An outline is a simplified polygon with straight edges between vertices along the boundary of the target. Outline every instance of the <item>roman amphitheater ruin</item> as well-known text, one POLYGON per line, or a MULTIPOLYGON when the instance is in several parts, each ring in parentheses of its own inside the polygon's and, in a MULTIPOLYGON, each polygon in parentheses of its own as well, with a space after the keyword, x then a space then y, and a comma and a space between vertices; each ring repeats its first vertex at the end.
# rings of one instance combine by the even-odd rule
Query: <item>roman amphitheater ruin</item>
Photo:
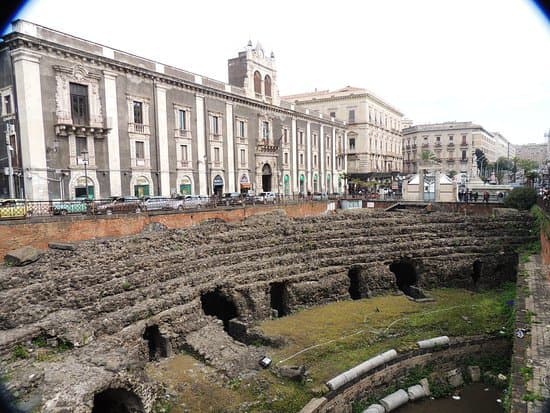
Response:
POLYGON ((257 321, 271 317, 285 316, 301 308, 339 300, 359 299, 401 290, 407 293, 437 286, 471 287, 475 284, 490 287, 515 278, 518 260, 515 248, 535 239, 529 215, 512 211, 490 216, 466 216, 462 214, 364 211, 339 211, 330 215, 305 218, 289 218, 281 211, 252 217, 241 223, 211 221, 186 229, 153 228, 136 236, 78 242, 73 250, 50 249, 35 263, 22 267, 1 267, 0 272, 0 354, 9 389, 29 410, 37 408, 44 412, 96 413, 101 412, 150 412, 158 391, 158 385, 145 374, 144 365, 185 348, 230 378, 257 369, 262 348, 246 345, 253 340, 261 340, 265 347, 273 344, 271 338, 262 336, 254 327, 257 321), (65 348, 53 359, 40 359, 40 347, 65 348), (29 357, 13 357, 19 352, 27 352, 29 357))

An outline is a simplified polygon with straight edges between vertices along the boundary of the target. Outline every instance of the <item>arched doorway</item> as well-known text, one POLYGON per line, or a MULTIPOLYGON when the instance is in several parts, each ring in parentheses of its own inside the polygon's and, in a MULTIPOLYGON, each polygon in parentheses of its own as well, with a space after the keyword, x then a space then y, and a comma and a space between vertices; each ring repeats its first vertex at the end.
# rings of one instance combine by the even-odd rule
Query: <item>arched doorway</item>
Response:
MULTIPOLYGON (((76 180, 75 187, 75 198, 86 198, 87 195, 86 190, 86 177, 82 176, 76 180)), ((88 198, 93 200, 94 196, 94 184, 93 180, 89 177, 88 178, 88 198)))
POLYGON ((315 192, 319 192, 318 183, 318 176, 316 173, 313 178, 313 187, 314 185, 313 191, 315 192))
POLYGON ((289 306, 289 297, 287 283, 279 282, 274 283, 270 284, 270 308, 277 312, 277 317, 282 317, 287 315, 290 313, 289 306))
POLYGON ((261 80, 262 82, 261 74, 257 71, 255 71, 254 74, 254 90, 256 94, 260 94, 262 93, 261 88, 261 80))
POLYGON ((136 182, 134 185, 134 195, 139 198, 142 198, 150 195, 150 186, 149 182, 147 178, 143 176, 139 176, 138 178, 137 176, 136 182))
POLYGON ((232 300, 221 292, 220 290, 216 289, 216 290, 205 293, 200 296, 202 308, 205 314, 214 316, 223 321, 224 330, 228 331, 229 321, 238 316, 237 308, 232 300))
POLYGON ((417 280, 417 274, 414 263, 408 259, 401 259, 395 261, 390 264, 389 269, 394 273, 396 277, 396 281, 398 288, 402 291, 407 295, 411 296, 412 294, 411 287, 416 284, 417 280))
POLYGON ((350 281, 350 285, 349 286, 348 291, 352 300, 357 300, 362 298, 361 293, 361 267, 351 267, 348 272, 348 277, 350 281))
POLYGON ((250 182, 249 181, 248 176, 243 174, 240 179, 240 193, 245 194, 250 190, 251 186, 250 182))
POLYGON ((289 175, 285 175, 284 178, 284 195, 286 196, 290 195, 290 179, 289 175))
POLYGON ((212 194, 222 197, 221 196, 223 193, 224 182, 222 177, 220 175, 216 175, 214 179, 213 180, 213 189, 212 194))
POLYGON ((305 178, 303 174, 301 176, 300 174, 299 185, 299 189, 300 195, 304 195, 305 193, 305 178))
POLYGON ((188 176, 184 176, 181 181, 179 189, 181 195, 188 195, 192 194, 192 185, 191 180, 188 176))
POLYGON ((330 174, 327 174, 326 192, 329 193, 333 192, 331 186, 331 178, 330 174))
POLYGON ((145 413, 145 410, 139 397, 134 393, 125 389, 119 388, 113 388, 111 389, 107 389, 94 395, 94 401, 92 413, 145 413))
POLYGON ((266 163, 262 168, 262 191, 265 192, 271 192, 272 190, 272 170, 269 164, 266 163))
POLYGON ((161 335, 158 325, 147 326, 143 335, 143 339, 147 341, 148 345, 149 355, 149 361, 159 360, 162 357, 168 357, 169 350, 168 349, 169 344, 167 339, 161 335))
POLYGON ((271 89, 271 79, 269 75, 266 75, 264 79, 264 88, 265 94, 266 96, 271 97, 272 94, 271 89))

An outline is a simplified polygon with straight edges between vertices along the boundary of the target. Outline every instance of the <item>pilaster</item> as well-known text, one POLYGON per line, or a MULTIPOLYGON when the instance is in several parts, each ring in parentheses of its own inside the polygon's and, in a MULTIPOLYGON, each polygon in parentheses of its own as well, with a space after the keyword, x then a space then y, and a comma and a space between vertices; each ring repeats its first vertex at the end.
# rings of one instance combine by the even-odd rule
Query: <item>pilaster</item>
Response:
POLYGON ((48 190, 47 169, 45 135, 43 117, 43 108, 41 94, 40 65, 40 55, 26 50, 17 49, 11 52, 15 76, 18 115, 19 119, 22 165, 25 170, 24 177, 25 195, 28 200, 48 200, 48 190))
POLYGON ((312 153, 311 130, 311 122, 307 120, 306 127, 306 181, 307 179, 306 186, 306 191, 312 192, 312 183, 313 179, 312 172, 312 153))
POLYGON ((227 150, 227 166, 228 174, 227 179, 229 192, 236 192, 236 187, 240 187, 236 181, 235 158, 234 138, 233 134, 234 130, 233 125, 233 105, 226 102, 226 118, 227 126, 226 130, 227 142, 226 146, 227 150))
POLYGON ((291 173, 291 189, 292 193, 297 193, 299 190, 298 184, 299 180, 298 172, 297 159, 297 123, 296 118, 292 118, 291 123, 291 146, 292 150, 291 155, 291 167, 290 165, 291 173))
POLYGON ((206 141, 205 130, 204 101, 204 96, 196 94, 196 116, 197 122, 196 126, 197 136, 197 156, 199 188, 198 194, 204 195, 208 194, 207 187, 207 172, 206 163, 207 161, 205 139, 206 141))
POLYGON ((319 155, 318 159, 320 168, 320 183, 319 188, 321 192, 325 191, 330 192, 326 186, 325 166, 326 162, 325 157, 325 151, 324 146, 325 148, 324 124, 320 124, 320 129, 318 141, 319 147, 319 155))
POLYGON ((155 83, 155 91, 157 106, 157 127, 158 133, 157 137, 158 141, 159 165, 158 165, 160 184, 160 196, 170 197, 169 147, 167 119, 166 88, 158 83, 155 83))
POLYGON ((121 186, 120 150, 119 145, 118 113, 117 104, 116 79, 116 74, 112 72, 103 71, 104 77, 106 118, 110 120, 110 129, 107 136, 108 158, 110 185, 110 196, 118 196, 122 195, 121 186))

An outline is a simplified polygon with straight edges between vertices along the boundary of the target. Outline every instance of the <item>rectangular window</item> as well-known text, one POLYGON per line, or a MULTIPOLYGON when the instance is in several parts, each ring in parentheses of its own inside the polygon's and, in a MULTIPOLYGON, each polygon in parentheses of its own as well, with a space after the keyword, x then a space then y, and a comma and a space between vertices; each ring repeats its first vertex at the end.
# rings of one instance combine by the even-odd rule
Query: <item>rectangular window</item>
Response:
POLYGON ((439 143, 440 141, 440 136, 436 136, 436 142, 439 143))
POLYGON ((287 165, 288 165, 288 154, 286 151, 284 154, 284 164, 287 165))
POLYGON ((246 154, 245 149, 241 149, 240 152, 240 161, 242 165, 246 164, 246 154))
POLYGON ((300 154, 300 165, 304 165, 304 155, 302 154, 300 154))
POLYGON ((237 129, 238 137, 246 137, 246 134, 245 121, 241 120, 238 120, 237 123, 237 129))
POLYGON ((349 141, 349 149, 353 151, 355 150, 355 138, 350 138, 349 141))
POLYGON ((135 144, 136 155, 136 159, 142 160, 145 158, 144 153, 144 142, 142 141, 136 141, 135 144))
POLYGON ((313 165, 316 169, 317 165, 317 155, 314 155, 313 158, 313 165))
POLYGON ((330 117, 331 117, 335 118, 336 116, 336 112, 330 112, 330 117))
POLYGON ((6 95, 5 97, 4 95, 4 114, 7 115, 11 113, 12 113, 11 102, 11 97, 10 95, 6 95))
POLYGON ((70 90, 71 112, 73 124, 78 125, 87 125, 89 120, 88 111, 88 88, 87 86, 74 83, 70 83, 70 90))
POLYGON ((462 152, 462 159, 463 161, 467 160, 467 152, 468 151, 464 150, 462 152))
POLYGON ((178 121, 179 129, 184 131, 187 130, 187 118, 186 120, 187 112, 184 110, 179 110, 178 113, 178 121))
POLYGON ((210 133, 213 135, 220 135, 220 118, 219 116, 211 115, 210 118, 210 133))
POLYGON ((303 145, 303 131, 299 131, 299 145, 303 145))
POLYGON ((351 109, 353 110, 349 110, 349 114, 348 119, 350 123, 354 123, 355 121, 355 110, 351 109))
POLYGON ((467 137, 466 135, 462 135, 462 144, 465 145, 467 144, 467 137))
POLYGON ((313 134, 313 147, 317 147, 317 134, 313 134))
POLYGON ((453 135, 449 135, 449 142, 452 142, 453 140, 453 135))
POLYGON ((185 162, 189 161, 188 160, 188 149, 187 145, 180 145, 181 160, 185 162))
POLYGON ((288 129, 284 128, 283 131, 283 140, 284 144, 288 144, 288 129))
POLYGON ((79 158, 85 149, 87 152, 87 138, 83 137, 76 137, 75 139, 76 149, 76 153, 79 158))
POLYGON ((143 124, 143 104, 142 102, 134 101, 133 104, 133 120, 135 124, 143 124))
POLYGON ((216 162, 220 162, 220 148, 216 147, 214 147, 214 161, 216 162))
POLYGON ((327 156, 327 168, 330 168, 331 164, 330 160, 330 156, 327 156))
POLYGON ((262 138, 265 140, 269 140, 269 122, 263 121, 262 124, 262 138))

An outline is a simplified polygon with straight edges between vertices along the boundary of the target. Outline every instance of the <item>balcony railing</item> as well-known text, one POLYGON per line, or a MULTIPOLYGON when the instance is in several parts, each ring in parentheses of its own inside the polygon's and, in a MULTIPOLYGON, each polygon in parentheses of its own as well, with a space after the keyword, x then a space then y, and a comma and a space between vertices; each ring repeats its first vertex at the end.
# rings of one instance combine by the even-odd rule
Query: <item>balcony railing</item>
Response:
POLYGON ((447 147, 452 148, 454 147, 454 143, 453 142, 449 142, 451 143, 448 143, 447 147))
POLYGON ((175 137, 178 138, 191 138, 191 132, 190 130, 180 129, 176 128, 178 129, 175 129, 175 137))
POLYGON ((468 159, 460 159, 460 162, 463 163, 467 163, 468 161, 468 159))
POLYGON ((150 129, 149 125, 142 124, 138 123, 129 123, 128 126, 128 131, 131 133, 146 134, 150 134, 150 129))
POLYGON ((461 142, 460 145, 461 146, 466 147, 464 146, 468 146, 468 143, 466 142, 461 142))
POLYGON ((423 143, 422 146, 422 148, 428 148, 429 147, 429 143, 423 143))
POLYGON ((447 162, 450 162, 451 163, 455 161, 455 159, 451 157, 449 158, 447 158, 447 162))
POLYGON ((188 160, 180 160, 179 163, 180 168, 190 168, 192 163, 188 160))
POLYGON ((268 152, 272 153, 277 152, 278 148, 280 148, 276 145, 267 143, 259 143, 257 146, 257 151, 260 152, 268 152))
POLYGON ((210 133, 209 135, 209 139, 215 141, 221 141, 222 139, 222 134, 218 133, 210 133))

